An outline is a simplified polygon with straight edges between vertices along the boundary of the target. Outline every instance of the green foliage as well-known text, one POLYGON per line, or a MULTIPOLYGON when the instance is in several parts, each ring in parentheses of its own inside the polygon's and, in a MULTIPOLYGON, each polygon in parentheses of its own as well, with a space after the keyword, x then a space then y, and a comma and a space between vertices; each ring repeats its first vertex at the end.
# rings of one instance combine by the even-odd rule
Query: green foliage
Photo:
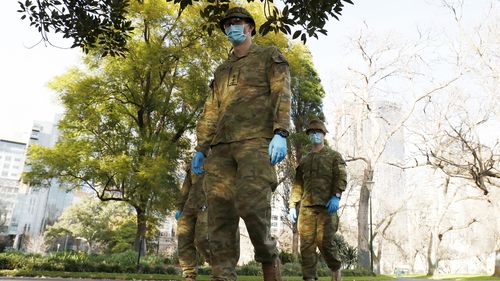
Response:
POLYGON ((302 276, 302 272, 301 265, 299 262, 290 262, 292 263, 287 263, 282 266, 282 275, 285 276, 302 276))
MULTIPOLYGON (((78 253, 68 252, 52 253, 46 256, 36 255, 26 255, 18 252, 0 253, 0 269, 5 270, 14 270, 35 272, 42 271, 79 272, 97 272, 120 273, 132 273, 136 272, 137 253, 133 251, 128 251, 120 254, 104 255, 89 255, 82 252, 78 253)), ((180 275, 182 271, 177 267, 168 263, 169 259, 153 256, 141 257, 140 272, 148 274, 161 274, 180 275)), ((241 266, 237 267, 237 274, 241 276, 262 276, 261 264, 253 261, 241 266)), ((285 263, 282 267, 282 272, 283 276, 302 276, 300 262, 285 263)), ((362 269, 347 269, 342 271, 342 276, 375 276, 374 274, 362 269)), ((323 277, 330 276, 331 272, 324 263, 318 262, 318 275, 323 277)), ((211 275, 211 267, 201 267, 198 272, 201 275, 211 275)), ((53 274, 48 276, 59 276, 53 274)))
POLYGON ((212 268, 209 266, 202 266, 198 268, 198 274, 201 275, 205 275, 210 276, 212 273, 212 268))
POLYGON ((105 252, 122 252, 125 250, 132 249, 136 230, 135 215, 131 209, 122 202, 102 202, 98 200, 89 198, 80 203, 72 205, 64 210, 56 223, 48 228, 45 233, 45 240, 50 243, 69 234, 73 238, 77 237, 84 238, 88 244, 89 250, 98 246, 105 252))
MULTIPOLYGON (((0 253, 0 269, 11 269, 35 271, 58 271, 81 272, 113 272, 134 273, 137 269, 137 253, 133 251, 128 251, 120 254, 104 255, 91 255, 81 252, 77 253, 69 252, 52 253, 46 256, 36 255, 26 255, 19 253, 0 253)), ((141 273, 160 274, 180 274, 180 270, 176 267, 165 263, 165 258, 148 256, 141 259, 140 267, 141 273)))
POLYGON ((241 266, 237 267, 236 271, 237 275, 254 276, 260 276, 264 273, 262 273, 262 268, 261 264, 256 262, 257 261, 250 261, 250 262, 241 266))
MULTIPOLYGON (((291 263, 287 263, 282 266, 282 276, 302 276, 302 270, 300 262, 295 262, 291 263)), ((376 276, 371 272, 361 268, 356 268, 352 269, 342 269, 342 276, 376 276)), ((323 277, 331 276, 331 271, 324 262, 319 261, 317 267, 317 272, 318 276, 323 277)))
MULTIPOLYGON (((131 48, 127 45, 134 30, 140 28, 141 22, 135 20, 133 10, 134 5, 149 5, 149 1, 136 0, 131 3, 126 0, 87 0, 81 1, 59 0, 46 0, 36 1, 27 0, 18 2, 19 8, 18 12, 22 14, 21 19, 27 19, 30 23, 41 35, 43 40, 48 41, 48 34, 51 32, 63 34, 64 38, 73 38, 73 47, 81 47, 86 53, 90 50, 98 48, 102 56, 124 56, 131 48)), ((272 0, 260 0, 265 4, 260 6, 266 20, 262 24, 258 30, 263 36, 271 31, 291 34, 291 27, 298 27, 294 33, 293 38, 299 38, 305 42, 307 37, 318 37, 317 33, 327 34, 325 24, 329 17, 338 18, 344 6, 344 2, 352 4, 351 0, 310 1, 294 0, 284 1, 282 11, 274 6, 272 0)), ((205 30, 211 35, 218 32, 218 23, 230 4, 240 4, 240 1, 223 0, 206 2, 195 0, 166 0, 177 4, 171 14, 187 18, 193 15, 186 12, 189 8, 202 6, 199 11, 199 15, 204 18, 199 26, 205 30)), ((254 2, 254 0, 247 0, 247 2, 254 2)))
POLYGON ((282 250, 281 250, 279 254, 279 258, 280 258, 282 264, 297 262, 297 258, 293 255, 293 253, 286 252, 282 250))
POLYGON ((26 260, 33 259, 37 257, 41 257, 38 255, 25 255, 20 252, 12 251, 14 252, 1 253, 0 256, 0 268, 3 269, 11 269, 20 268, 24 265, 26 260))
MULTIPOLYGON (((178 191, 178 169, 191 146, 187 134, 193 130, 204 100, 209 90, 209 81, 215 67, 227 54, 222 35, 207 37, 199 28, 204 22, 199 16, 199 7, 192 7, 183 12, 187 17, 177 18, 175 6, 162 0, 152 0, 142 3, 132 3, 129 8, 129 17, 138 24, 128 44, 129 53, 126 58, 107 57, 103 58, 92 52, 83 59, 87 69, 74 69, 53 80, 50 85, 58 94, 66 110, 65 114, 59 125, 61 136, 54 148, 31 146, 29 153, 30 171, 24 175, 24 180, 34 185, 46 185, 55 177, 68 190, 84 187, 91 189, 103 201, 124 201, 135 209, 137 218, 136 247, 140 237, 148 237, 155 231, 150 226, 163 217, 171 210, 178 191)), ((125 243, 118 241, 109 251, 117 251, 126 248, 125 243)))
POLYGON ((351 269, 356 267, 357 265, 357 248, 348 244, 345 240, 340 234, 336 234, 334 237, 334 241, 337 246, 339 250, 339 255, 342 261, 343 267, 343 268, 347 269, 351 269))

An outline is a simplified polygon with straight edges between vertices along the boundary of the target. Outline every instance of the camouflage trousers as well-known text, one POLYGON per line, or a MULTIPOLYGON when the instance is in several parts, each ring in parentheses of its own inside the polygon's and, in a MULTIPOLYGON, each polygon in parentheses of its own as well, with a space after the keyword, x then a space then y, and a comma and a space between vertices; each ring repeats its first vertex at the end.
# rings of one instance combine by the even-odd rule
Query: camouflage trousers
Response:
POLYGON ((300 249, 302 260, 302 271, 304 279, 317 279, 316 267, 318 258, 316 248, 318 248, 328 267, 332 270, 338 270, 341 266, 341 262, 338 253, 338 248, 334 241, 334 235, 338 229, 338 224, 339 220, 337 214, 328 214, 326 207, 320 206, 312 207, 301 207, 299 217, 298 223, 300 242, 300 249))
POLYGON ((208 263, 210 257, 207 232, 207 212, 204 208, 203 210, 184 210, 178 221, 177 231, 178 235, 178 251, 179 261, 182 271, 183 278, 190 278, 195 279, 197 274, 197 268, 198 254, 202 255, 208 263))
POLYGON ((239 219, 242 218, 245 224, 255 251, 255 260, 262 263, 272 262, 278 255, 275 239, 270 235, 271 203, 271 195, 277 184, 276 173, 270 162, 268 151, 269 140, 262 138, 216 145, 211 148, 211 153, 204 165, 205 171, 204 186, 207 197, 208 209, 208 228, 213 276, 211 280, 236 280, 236 273, 235 269, 239 256, 239 219))

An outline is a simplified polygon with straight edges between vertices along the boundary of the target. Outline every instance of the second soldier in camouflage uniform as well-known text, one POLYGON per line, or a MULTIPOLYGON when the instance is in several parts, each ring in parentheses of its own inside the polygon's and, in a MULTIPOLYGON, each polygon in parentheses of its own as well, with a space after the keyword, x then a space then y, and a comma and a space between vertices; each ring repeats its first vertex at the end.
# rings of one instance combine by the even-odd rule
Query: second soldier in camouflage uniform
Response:
POLYGON ((296 207, 300 202, 300 213, 298 223, 302 264, 303 279, 308 281, 317 279, 316 267, 317 261, 316 247, 318 248, 328 266, 332 271, 332 281, 340 281, 340 271, 341 263, 338 253, 338 249, 334 241, 334 235, 338 228, 339 219, 337 213, 341 194, 346 188, 346 178, 345 163, 340 154, 324 145, 324 137, 327 132, 322 120, 311 120, 306 131, 313 145, 311 152, 304 156, 296 170, 296 175, 289 202, 290 212, 290 219, 294 224, 297 218, 296 207))
POLYGON ((208 210, 210 250, 213 273, 212 280, 236 280, 236 265, 239 258, 239 242, 235 235, 238 230, 240 216, 244 221, 255 251, 255 260, 261 263, 265 281, 281 280, 278 253, 275 239, 270 235, 271 195, 277 185, 277 177, 273 166, 286 156, 286 140, 290 123, 290 78, 288 62, 276 47, 258 45, 252 42, 252 36, 255 32, 255 23, 251 15, 243 8, 237 7, 228 10, 220 23, 220 27, 226 34, 234 47, 229 59, 216 69, 212 86, 212 93, 207 99, 202 116, 198 123, 197 130, 198 143, 192 164, 194 172, 203 173, 201 167, 208 150, 211 148, 211 154, 204 163, 208 210))
POLYGON ((197 268, 198 254, 201 254, 208 263, 209 261, 209 249, 207 233, 207 222, 206 197, 203 188, 203 175, 197 175, 191 172, 191 169, 188 169, 186 175, 177 204, 177 211, 175 216, 178 221, 177 225, 178 243, 178 250, 179 262, 182 269, 183 280, 190 281, 196 280, 197 272, 197 268))

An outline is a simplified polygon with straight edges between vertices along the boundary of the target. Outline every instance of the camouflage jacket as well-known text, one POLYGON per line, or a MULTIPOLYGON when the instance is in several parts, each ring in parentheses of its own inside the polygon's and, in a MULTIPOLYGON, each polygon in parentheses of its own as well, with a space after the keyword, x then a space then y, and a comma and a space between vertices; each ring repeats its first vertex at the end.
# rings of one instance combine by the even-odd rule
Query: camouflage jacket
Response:
POLYGON ((296 170, 296 174, 289 202, 290 209, 294 207, 300 202, 302 206, 311 206, 326 205, 330 198, 336 194, 344 191, 346 187, 346 175, 345 162, 339 153, 326 146, 318 152, 310 152, 302 158, 299 165, 296 170))
POLYGON ((183 211, 197 211, 205 207, 206 207, 206 197, 203 188, 203 175, 197 175, 193 173, 188 168, 185 179, 181 188, 180 196, 177 201, 177 209, 183 211))
POLYGON ((247 55, 242 57, 237 57, 233 54, 221 65, 216 69, 211 87, 213 92, 207 97, 202 115, 197 126, 197 133, 198 143, 196 150, 207 154, 209 147, 221 143, 227 143, 256 138, 272 138, 275 129, 289 130, 290 122, 291 93, 290 86, 290 76, 288 62, 276 47, 252 44, 247 55))

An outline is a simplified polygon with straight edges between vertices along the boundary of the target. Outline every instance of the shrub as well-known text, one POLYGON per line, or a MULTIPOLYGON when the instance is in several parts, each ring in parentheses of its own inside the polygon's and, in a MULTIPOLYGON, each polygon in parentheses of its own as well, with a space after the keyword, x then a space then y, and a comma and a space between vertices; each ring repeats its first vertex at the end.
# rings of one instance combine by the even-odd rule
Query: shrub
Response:
POLYGON ((253 276, 259 276, 263 274, 262 272, 261 265, 262 264, 255 262, 257 261, 251 261, 251 262, 236 268, 236 272, 238 275, 253 276))
MULTIPOLYGON (((131 269, 135 269, 137 264, 138 254, 138 253, 132 250, 129 250, 124 252, 110 255, 107 260, 109 264, 116 264, 123 268, 127 269, 127 273, 131 269)), ((143 259, 143 257, 140 258, 143 259)))
POLYGON ((369 270, 364 269, 360 268, 356 268, 352 269, 342 270, 342 275, 345 276, 376 276, 376 274, 375 274, 369 270))
POLYGON ((286 252, 284 251, 280 251, 279 256, 280 259, 282 264, 297 262, 297 258, 293 255, 293 253, 286 252))
POLYGON ((118 256, 112 256, 88 255, 84 253, 64 252, 59 253, 52 253, 46 256, 36 255, 23 255, 19 253, 4 253, 0 254, 0 268, 5 269, 45 270, 52 271, 65 271, 80 272, 84 271, 119 272, 134 272, 135 270, 135 263, 131 263, 131 253, 124 253, 118 256))
POLYGON ((342 260, 343 268, 347 269, 354 268, 357 264, 357 248, 348 244, 343 237, 339 234, 335 234, 334 239, 334 241, 338 248, 339 252, 340 259, 342 260))
MULTIPOLYGON (((25 256, 21 253, 20 252, 12 251, 13 252, 2 253, 1 255, 2 259, 1 263, 2 269, 12 269, 21 268, 25 263, 25 258, 28 256, 25 256)), ((29 256, 36 257, 36 255, 29 255, 29 256)))
POLYGON ((282 274, 285 276, 302 276, 301 265, 299 262, 290 262, 292 263, 287 263, 282 266, 282 274))
POLYGON ((174 266, 170 265, 168 265, 165 269, 164 274, 175 275, 179 275, 181 274, 181 270, 178 268, 174 266))
POLYGON ((208 266, 203 266, 198 268, 198 274, 201 275, 211 275, 212 273, 212 268, 208 266))

